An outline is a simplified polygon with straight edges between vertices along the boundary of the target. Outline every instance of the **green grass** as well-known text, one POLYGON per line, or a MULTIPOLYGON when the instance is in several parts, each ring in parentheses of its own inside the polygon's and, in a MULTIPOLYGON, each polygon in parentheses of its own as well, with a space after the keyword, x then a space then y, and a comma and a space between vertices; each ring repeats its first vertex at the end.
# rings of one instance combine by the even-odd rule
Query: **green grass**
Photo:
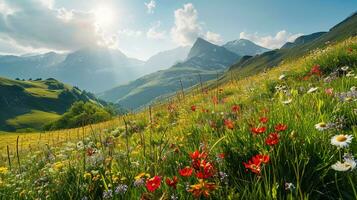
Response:
POLYGON ((45 122, 49 123, 55 121, 60 118, 60 115, 53 113, 45 112, 37 110, 31 110, 31 112, 24 114, 11 119, 9 119, 5 122, 9 125, 14 127, 20 131, 22 129, 28 128, 36 130, 41 129, 45 122))
MULTIPOLYGON (((107 199, 170 199, 173 194, 179 199, 195 199, 191 189, 200 187, 199 171, 212 176, 202 178, 211 186, 208 197, 200 196, 200 199, 357 199, 357 169, 340 172, 333 170, 331 166, 342 160, 343 153, 350 153, 355 159, 357 155, 357 130, 356 123, 357 101, 355 97, 342 100, 337 97, 341 94, 350 91, 353 86, 357 86, 357 80, 354 76, 348 77, 342 72, 330 82, 324 79, 332 76, 332 72, 346 65, 357 74, 357 38, 355 37, 338 44, 330 45, 325 50, 318 50, 303 58, 282 64, 266 72, 238 80, 232 80, 206 92, 199 92, 195 87, 190 93, 172 98, 168 104, 160 104, 153 106, 151 110, 125 116, 108 122, 73 130, 67 130, 37 134, 19 135, 27 138, 24 145, 20 141, 19 146, 30 146, 17 157, 13 146, 10 153, 12 168, 9 166, 6 153, 0 157, 0 166, 6 167, 5 173, 0 171, 0 198, 11 199, 101 199, 110 191, 114 191, 124 185, 128 187, 126 192, 112 193, 113 197, 107 199), (260 174, 255 174, 242 164, 258 154, 268 155, 270 159, 267 163, 261 164, 260 174), (162 179, 160 187, 152 193, 144 185, 134 186, 136 175, 143 173, 142 181, 149 181, 149 177, 160 176, 162 179), (344 133, 354 137, 347 148, 338 148, 331 144, 331 137, 344 133), (275 126, 279 123, 286 125, 287 129, 278 133, 279 141, 273 146, 266 145, 266 140, 269 134, 276 131, 275 126), (178 171, 186 166, 200 168, 202 171, 195 169, 192 176, 183 178, 178 171), (189 155, 196 150, 207 153, 202 158, 199 166, 189 155), (316 63, 321 66, 322 76, 313 76, 305 78, 316 63), (314 125, 321 122, 334 123, 333 128, 322 131, 316 129, 314 125), (177 189, 171 188, 165 182, 165 178, 178 177, 177 189), (253 135, 250 128, 264 126, 268 129, 263 134, 253 135), (327 88, 333 88, 334 96, 324 93, 327 88), (241 109, 237 112, 231 110, 233 105, 239 105, 241 109), (317 91, 310 93, 306 92, 313 87, 318 87, 317 91), (260 117, 268 117, 267 123, 260 122, 260 117), (277 79, 282 74, 287 75, 284 80, 277 79), (274 89, 280 85, 285 86, 284 90, 274 89), (295 186, 290 188, 284 188, 287 183, 295 186), (291 103, 282 103, 291 98, 291 103), (217 157, 224 152, 224 158, 217 157), (46 136, 48 141, 39 139, 46 136), (228 127, 228 122, 232 123, 232 127, 228 127), (201 169, 206 165, 206 172, 201 169), (222 178, 223 171, 227 176, 222 178), (197 107, 194 112, 192 106, 197 107)), ((16 141, 16 136, 12 135, 11 141, 16 141)))

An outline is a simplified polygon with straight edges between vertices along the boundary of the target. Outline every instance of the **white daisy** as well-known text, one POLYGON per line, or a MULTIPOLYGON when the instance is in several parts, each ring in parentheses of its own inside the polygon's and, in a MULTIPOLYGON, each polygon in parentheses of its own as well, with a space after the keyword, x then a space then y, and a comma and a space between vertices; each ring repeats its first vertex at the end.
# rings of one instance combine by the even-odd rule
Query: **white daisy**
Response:
POLYGON ((321 122, 317 124, 315 124, 315 128, 320 131, 323 131, 329 129, 329 127, 326 123, 322 122, 321 122))
POLYGON ((342 71, 347 71, 349 68, 349 66, 344 66, 342 67, 341 68, 342 71))
POLYGON ((77 144, 77 149, 79 150, 83 150, 84 149, 84 145, 83 141, 79 141, 77 144))
POLYGON ((286 77, 287 76, 283 74, 279 76, 279 80, 284 80, 286 77))
POLYGON ((310 88, 307 92, 308 93, 312 93, 318 90, 318 87, 314 87, 310 88))
POLYGON ((330 167, 336 171, 346 172, 344 171, 346 171, 355 169, 356 165, 356 161, 352 159, 344 159, 344 162, 343 163, 339 161, 334 164, 330 167))
POLYGON ((281 102, 284 104, 290 104, 292 101, 292 99, 289 99, 281 102))
POLYGON ((348 135, 340 134, 341 135, 336 135, 331 138, 331 144, 336 146, 340 148, 347 147, 348 147, 348 146, 352 141, 353 137, 352 135, 348 135))

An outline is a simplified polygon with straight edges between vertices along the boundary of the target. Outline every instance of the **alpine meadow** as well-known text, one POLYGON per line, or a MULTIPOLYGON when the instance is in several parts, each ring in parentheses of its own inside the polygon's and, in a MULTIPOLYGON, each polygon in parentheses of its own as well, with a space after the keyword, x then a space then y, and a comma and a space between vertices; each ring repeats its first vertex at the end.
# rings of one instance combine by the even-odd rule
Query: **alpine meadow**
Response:
POLYGON ((0 200, 174 200, 198 199, 291 200, 357 200, 357 20, 357 1, 267 1, 259 0, 250 2, 238 0, 209 1, 193 0, 188 2, 157 0, 84 1, 56 0, 0 0, 0 200))

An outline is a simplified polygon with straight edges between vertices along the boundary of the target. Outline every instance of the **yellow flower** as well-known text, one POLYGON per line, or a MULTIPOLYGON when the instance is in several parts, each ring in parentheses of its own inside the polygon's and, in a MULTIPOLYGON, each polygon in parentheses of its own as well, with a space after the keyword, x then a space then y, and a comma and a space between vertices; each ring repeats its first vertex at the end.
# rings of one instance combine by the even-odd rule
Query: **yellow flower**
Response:
POLYGON ((144 172, 141 173, 134 177, 136 178, 133 179, 137 180, 143 178, 144 176, 149 177, 150 177, 150 174, 148 174, 144 172))
POLYGON ((84 179, 91 179, 92 177, 91 173, 88 173, 88 172, 84 174, 84 179))
POLYGON ((0 167, 0 174, 4 174, 8 173, 8 168, 6 167, 0 167))
POLYGON ((57 162, 53 164, 52 168, 57 171, 59 171, 63 169, 64 168, 64 164, 61 162, 57 162))

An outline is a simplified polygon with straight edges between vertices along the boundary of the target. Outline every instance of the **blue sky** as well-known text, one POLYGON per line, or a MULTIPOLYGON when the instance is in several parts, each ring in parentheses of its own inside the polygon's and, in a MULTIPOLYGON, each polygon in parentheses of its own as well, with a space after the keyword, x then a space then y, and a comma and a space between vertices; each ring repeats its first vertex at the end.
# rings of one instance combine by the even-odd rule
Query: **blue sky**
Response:
POLYGON ((291 41, 302 34, 307 34, 319 31, 326 31, 352 13, 357 10, 357 0, 306 0, 292 1, 274 0, 270 1, 258 0, 193 0, 189 1, 175 0, 103 0, 99 1, 89 0, 0 0, 0 52, 16 54, 54 50, 59 51, 73 51, 87 45, 98 44, 119 49, 129 56, 144 59, 160 51, 174 48, 180 46, 191 45, 197 37, 202 37, 214 43, 219 44, 241 38, 249 39, 268 48, 278 48, 287 41, 291 41))

